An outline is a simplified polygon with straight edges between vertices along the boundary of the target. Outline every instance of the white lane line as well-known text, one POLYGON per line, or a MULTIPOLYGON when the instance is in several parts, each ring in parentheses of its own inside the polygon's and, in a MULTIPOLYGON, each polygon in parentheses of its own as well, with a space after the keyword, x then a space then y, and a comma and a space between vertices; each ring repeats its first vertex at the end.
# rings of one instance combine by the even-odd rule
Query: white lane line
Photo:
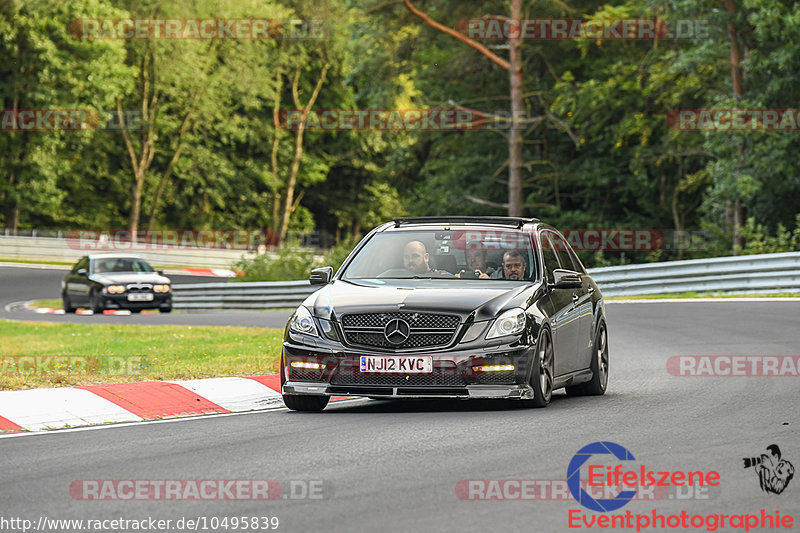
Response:
POLYGON ((606 304, 617 303, 697 303, 720 302, 800 302, 800 298, 788 297, 765 298, 751 297, 745 297, 723 298, 707 297, 709 298, 684 298, 644 299, 604 300, 606 304))

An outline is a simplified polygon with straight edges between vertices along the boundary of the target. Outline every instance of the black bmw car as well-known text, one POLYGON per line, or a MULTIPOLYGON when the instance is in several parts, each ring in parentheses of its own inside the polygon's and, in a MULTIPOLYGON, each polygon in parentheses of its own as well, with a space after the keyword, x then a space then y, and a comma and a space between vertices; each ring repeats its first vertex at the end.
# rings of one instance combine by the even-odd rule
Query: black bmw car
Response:
POLYGON ((155 271, 144 259, 129 255, 99 254, 85 256, 80 259, 62 281, 62 304, 65 312, 72 313, 79 307, 88 307, 95 313, 101 313, 107 309, 126 309, 136 312, 146 309, 158 309, 163 313, 169 313, 172 308, 171 281, 160 271, 155 271))
POLYGON ((335 275, 329 266, 312 271, 310 282, 324 286, 308 297, 290 318, 285 331, 280 370, 284 403, 292 410, 317 411, 324 409, 332 395, 363 396, 375 398, 479 398, 518 399, 538 408, 548 406, 554 389, 565 388, 568 395, 602 395, 607 387, 609 360, 606 318, 602 294, 560 232, 536 219, 503 217, 409 217, 396 219, 372 230, 354 249, 335 275))

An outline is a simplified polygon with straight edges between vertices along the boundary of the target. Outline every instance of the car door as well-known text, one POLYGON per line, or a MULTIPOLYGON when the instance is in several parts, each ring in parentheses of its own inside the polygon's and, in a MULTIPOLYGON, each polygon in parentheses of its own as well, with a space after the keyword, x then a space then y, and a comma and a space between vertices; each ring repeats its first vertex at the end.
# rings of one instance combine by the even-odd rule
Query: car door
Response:
POLYGON ((577 326, 573 328, 575 337, 575 358, 572 370, 580 370, 589 367, 591 355, 592 341, 592 319, 593 315, 592 294, 593 288, 590 283, 590 278, 564 238, 558 232, 550 232, 555 251, 562 269, 574 271, 581 276, 581 287, 569 290, 573 308, 570 315, 577 326))
POLYGON ((78 264, 74 277, 74 281, 71 283, 72 289, 71 294, 71 298, 73 302, 85 305, 88 304, 88 297, 90 286, 90 282, 88 278, 90 271, 90 259, 88 256, 83 258, 78 264), (85 270, 87 275, 85 276, 78 275, 77 271, 82 269, 85 270))
POLYGON ((89 269, 89 259, 86 255, 78 261, 66 278, 66 292, 72 304, 86 304, 88 291, 88 278, 84 276, 80 276, 77 272, 81 269, 86 270, 88 275, 89 269))
POLYGON ((579 326, 573 301, 573 289, 554 288, 554 270, 562 267, 559 262, 554 246, 550 239, 551 232, 545 230, 539 234, 544 263, 544 278, 549 288, 548 292, 553 308, 553 314, 551 318, 552 334, 555 354, 554 369, 555 376, 560 376, 574 371, 577 363, 577 337, 579 333, 579 326))

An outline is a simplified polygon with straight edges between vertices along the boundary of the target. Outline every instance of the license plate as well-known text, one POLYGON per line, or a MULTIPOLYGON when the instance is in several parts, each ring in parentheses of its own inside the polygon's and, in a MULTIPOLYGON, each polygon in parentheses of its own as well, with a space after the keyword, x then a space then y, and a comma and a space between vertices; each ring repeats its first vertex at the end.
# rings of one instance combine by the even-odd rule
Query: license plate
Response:
POLYGON ((360 372, 383 373, 404 373, 408 374, 417 373, 432 373, 432 356, 360 356, 360 372))
POLYGON ((153 294, 149 293, 132 293, 127 296, 128 301, 153 301, 153 294))

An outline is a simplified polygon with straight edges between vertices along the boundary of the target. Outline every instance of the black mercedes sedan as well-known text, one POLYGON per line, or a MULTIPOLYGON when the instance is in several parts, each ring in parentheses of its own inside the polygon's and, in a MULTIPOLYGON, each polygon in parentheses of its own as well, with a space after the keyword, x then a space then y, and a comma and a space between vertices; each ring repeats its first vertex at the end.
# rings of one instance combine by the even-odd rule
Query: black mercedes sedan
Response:
POLYGON ((309 282, 323 286, 294 311, 285 329, 280 371, 283 399, 288 408, 301 411, 321 411, 332 396, 364 396, 374 398, 474 398, 517 399, 537 408, 548 406, 554 389, 565 388, 568 395, 604 395, 608 380, 609 358, 606 316, 601 292, 560 232, 536 219, 504 217, 405 217, 376 227, 355 247, 335 275, 331 266, 313 270, 309 282))
POLYGON ((62 300, 63 308, 66 313, 74 313, 77 307, 87 307, 97 314, 106 310, 127 309, 133 312, 138 312, 144 309, 158 309, 163 313, 170 313, 172 306, 171 281, 160 271, 156 271, 142 258, 130 255, 100 254, 85 256, 80 259, 62 281, 62 300))

